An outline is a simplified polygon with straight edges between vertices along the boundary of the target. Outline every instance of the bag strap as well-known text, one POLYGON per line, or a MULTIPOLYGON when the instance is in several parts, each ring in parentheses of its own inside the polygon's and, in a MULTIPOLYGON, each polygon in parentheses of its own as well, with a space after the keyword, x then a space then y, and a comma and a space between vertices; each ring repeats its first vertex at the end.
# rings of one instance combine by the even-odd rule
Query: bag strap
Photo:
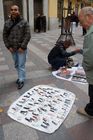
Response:
POLYGON ((10 33, 13 27, 17 25, 22 19, 21 19, 18 21, 13 23, 10 27, 8 31, 8 35, 10 35, 10 33))

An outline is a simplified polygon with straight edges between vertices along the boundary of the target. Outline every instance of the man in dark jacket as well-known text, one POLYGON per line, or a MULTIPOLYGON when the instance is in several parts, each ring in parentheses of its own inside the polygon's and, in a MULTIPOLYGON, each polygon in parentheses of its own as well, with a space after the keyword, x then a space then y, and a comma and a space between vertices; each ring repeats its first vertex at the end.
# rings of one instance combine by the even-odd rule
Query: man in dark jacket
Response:
POLYGON ((38 12, 36 19, 35 23, 36 21, 36 32, 40 33, 41 31, 41 17, 39 13, 38 12))
POLYGON ((81 53, 82 50, 80 49, 79 48, 73 51, 69 52, 68 52, 65 50, 71 46, 71 41, 70 40, 66 40, 64 41, 60 41, 57 43, 56 44, 49 53, 48 56, 48 61, 50 65, 51 63, 52 69, 58 70, 59 68, 67 65, 67 62, 69 57, 74 55, 78 53, 81 53))
POLYGON ((31 36, 30 33, 30 29, 28 24, 27 21, 26 21, 22 18, 21 18, 19 10, 19 7, 16 5, 12 5, 14 6, 11 6, 10 14, 10 18, 5 22, 3 32, 3 38, 6 48, 11 52, 15 65, 15 67, 18 73, 18 78, 16 82, 18 87, 18 89, 20 89, 24 86, 25 76, 25 67, 26 59, 27 49, 27 45, 29 41, 31 36))

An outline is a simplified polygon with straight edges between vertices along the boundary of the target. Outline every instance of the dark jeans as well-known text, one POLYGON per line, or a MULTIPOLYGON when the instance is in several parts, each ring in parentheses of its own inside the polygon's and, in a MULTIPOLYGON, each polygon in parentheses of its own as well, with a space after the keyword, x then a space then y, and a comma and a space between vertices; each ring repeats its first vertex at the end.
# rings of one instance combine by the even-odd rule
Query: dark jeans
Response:
POLYGON ((90 100, 88 104, 86 105, 85 110, 88 114, 93 116, 93 85, 90 85, 89 83, 88 91, 90 100))
POLYGON ((66 64, 66 60, 61 58, 56 58, 52 60, 50 64, 51 64, 54 69, 57 70, 61 67, 65 66, 66 64))

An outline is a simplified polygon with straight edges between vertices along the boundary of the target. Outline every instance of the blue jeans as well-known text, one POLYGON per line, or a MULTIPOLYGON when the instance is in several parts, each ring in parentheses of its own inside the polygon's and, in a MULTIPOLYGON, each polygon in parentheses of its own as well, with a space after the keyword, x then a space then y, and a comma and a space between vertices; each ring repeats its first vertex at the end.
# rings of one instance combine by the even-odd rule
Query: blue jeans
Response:
POLYGON ((18 76, 19 81, 23 82, 22 81, 24 82, 26 77, 26 73, 25 69, 26 57, 27 51, 26 49, 23 53, 19 53, 18 51, 13 52, 12 55, 14 62, 16 70, 17 70, 18 76))

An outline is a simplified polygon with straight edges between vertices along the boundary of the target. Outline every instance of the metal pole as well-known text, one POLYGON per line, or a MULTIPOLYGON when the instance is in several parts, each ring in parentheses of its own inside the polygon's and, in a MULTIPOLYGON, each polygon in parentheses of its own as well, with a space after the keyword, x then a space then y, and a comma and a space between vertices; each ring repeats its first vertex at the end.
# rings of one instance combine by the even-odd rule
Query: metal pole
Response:
POLYGON ((68 14, 71 14, 72 5, 70 4, 72 3, 71 0, 68 0, 68 14))
POLYGON ((61 36, 63 34, 64 22, 63 12, 64 4, 64 0, 62 0, 61 9, 62 7, 62 13, 61 26, 61 36))
POLYGON ((68 13, 68 10, 70 14, 72 9, 71 6, 71 0, 68 0, 68 8, 65 9, 64 6, 64 0, 60 1, 63 3, 61 3, 62 13, 61 26, 61 34, 57 41, 58 42, 60 40, 66 40, 67 38, 71 39, 73 45, 75 45, 75 43, 71 32, 65 32, 64 29, 64 23, 65 17, 64 16, 64 12, 66 9, 68 13))

